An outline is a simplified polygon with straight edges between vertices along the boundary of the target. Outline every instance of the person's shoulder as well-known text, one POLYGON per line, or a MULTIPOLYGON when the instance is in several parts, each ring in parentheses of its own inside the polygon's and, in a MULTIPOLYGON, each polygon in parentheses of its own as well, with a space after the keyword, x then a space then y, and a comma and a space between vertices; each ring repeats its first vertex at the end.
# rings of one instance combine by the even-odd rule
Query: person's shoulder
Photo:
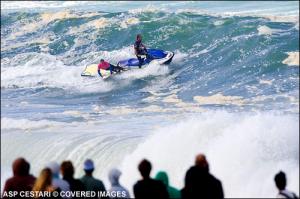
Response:
POLYGON ((138 187, 144 184, 144 181, 142 180, 138 180, 134 185, 134 187, 138 187))
POLYGON ((173 192, 180 193, 180 190, 174 187, 170 186, 168 186, 168 190, 169 189, 173 192))
POLYGON ((152 183, 156 185, 157 186, 162 187, 166 187, 162 181, 158 180, 152 179, 152 183))
POLYGON ((221 181, 213 175, 210 173, 209 174, 210 179, 216 183, 221 184, 221 181))
POLYGON ((82 183, 81 179, 74 179, 74 183, 76 183, 76 184, 81 186, 82 184, 83 186, 83 181, 82 183))
POLYGON ((103 185, 103 181, 99 179, 94 178, 95 183, 103 185))
POLYGON ((192 166, 187 170, 187 174, 188 173, 194 172, 199 170, 198 167, 194 166, 192 166))
MULTIPOLYGON (((66 180, 60 179, 53 179, 53 182, 61 185, 69 185, 69 184, 66 180)), ((81 180, 81 179, 80 178, 80 180, 81 180)))
POLYGON ((10 189, 10 187, 14 185, 16 180, 16 179, 14 176, 9 178, 5 181, 5 187, 6 189, 10 189))
POLYGON ((36 180, 36 177, 30 174, 29 176, 28 174, 28 178, 33 179, 31 180, 36 180))
POLYGON ((82 176, 79 180, 83 182, 88 180, 88 178, 85 174, 84 176, 82 176))
POLYGON ((288 190, 282 190, 284 191, 280 191, 277 196, 277 198, 298 198, 298 196, 294 193, 288 190))
POLYGON ((15 180, 17 178, 15 176, 8 178, 6 181, 6 183, 9 183, 15 180))
POLYGON ((191 166, 188 170, 188 171, 195 170, 199 170, 199 168, 198 167, 194 165, 195 166, 191 166))

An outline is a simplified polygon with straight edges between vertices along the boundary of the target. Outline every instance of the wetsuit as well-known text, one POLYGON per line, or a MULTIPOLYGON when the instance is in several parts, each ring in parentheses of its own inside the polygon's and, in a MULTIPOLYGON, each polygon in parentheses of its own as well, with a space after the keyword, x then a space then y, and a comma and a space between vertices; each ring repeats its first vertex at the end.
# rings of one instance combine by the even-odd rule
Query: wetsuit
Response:
POLYGON ((148 52, 147 54, 147 50, 145 46, 143 45, 141 41, 136 41, 134 45, 135 52, 138 60, 139 60, 139 68, 141 68, 143 61, 142 57, 140 56, 142 55, 146 55, 147 57, 148 52))

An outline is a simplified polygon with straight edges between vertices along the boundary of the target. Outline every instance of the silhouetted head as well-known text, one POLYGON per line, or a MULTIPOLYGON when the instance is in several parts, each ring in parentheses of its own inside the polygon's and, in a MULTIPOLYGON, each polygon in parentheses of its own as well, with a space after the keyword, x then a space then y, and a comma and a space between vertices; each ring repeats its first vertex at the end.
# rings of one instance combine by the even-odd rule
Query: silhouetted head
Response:
POLYGON ((205 156, 204 154, 200 154, 196 156, 195 160, 195 164, 196 166, 204 169, 208 171, 209 170, 209 166, 205 156))
POLYGON ((156 174, 155 179, 161 181, 162 181, 165 186, 169 186, 169 181, 167 173, 164 171, 160 171, 156 174))
POLYGON ((92 174, 94 170, 94 164, 92 160, 91 159, 87 159, 84 163, 84 170, 87 175, 92 175, 92 174))
POLYGON ((276 174, 274 179, 275 181, 275 183, 278 189, 280 190, 284 190, 286 186, 286 177, 284 172, 280 171, 280 172, 276 174))
POLYGON ((142 160, 138 166, 138 169, 143 178, 149 178, 151 170, 152 167, 150 162, 148 160, 144 159, 145 160, 142 160))
POLYGON ((64 177, 73 177, 74 173, 74 169, 73 165, 71 161, 63 161, 61 165, 61 172, 64 177))
POLYGON ((112 186, 120 185, 119 184, 119 179, 122 173, 121 172, 121 171, 115 168, 114 168, 110 170, 109 173, 109 181, 110 181, 112 186))
POLYGON ((142 35, 141 34, 137 34, 136 39, 136 41, 142 41, 142 35))
POLYGON ((101 59, 100 62, 104 62, 104 59, 101 59))
POLYGON ((30 165, 24 158, 17 158, 13 163, 12 167, 14 176, 24 176, 29 175, 30 165))

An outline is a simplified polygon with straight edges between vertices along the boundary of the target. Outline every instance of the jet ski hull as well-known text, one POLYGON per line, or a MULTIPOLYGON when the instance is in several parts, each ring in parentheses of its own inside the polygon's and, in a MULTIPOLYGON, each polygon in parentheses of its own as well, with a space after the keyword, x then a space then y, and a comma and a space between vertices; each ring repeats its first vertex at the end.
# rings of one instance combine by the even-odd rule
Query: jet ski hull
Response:
MULTIPOLYGON (((149 49, 148 52, 148 56, 143 58, 141 66, 143 67, 153 61, 160 64, 169 64, 172 60, 174 56, 174 53, 169 51, 165 51, 156 49, 149 49)), ((128 68, 129 69, 134 68, 138 68, 139 66, 139 60, 136 58, 131 58, 125 60, 119 61, 118 65, 124 68, 128 68)))

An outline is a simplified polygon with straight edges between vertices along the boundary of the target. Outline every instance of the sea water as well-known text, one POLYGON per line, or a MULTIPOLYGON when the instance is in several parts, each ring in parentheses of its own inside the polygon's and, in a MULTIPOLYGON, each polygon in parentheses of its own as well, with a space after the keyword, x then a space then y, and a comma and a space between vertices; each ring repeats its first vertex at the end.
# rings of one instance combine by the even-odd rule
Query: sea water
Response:
POLYGON ((209 162, 211 173, 221 180, 226 197, 274 197, 277 192, 273 179, 278 170, 286 171, 288 181, 287 188, 299 193, 299 2, 109 2, 11 2, 1 1, 1 188, 8 177, 12 175, 11 164, 19 156, 25 157, 31 164, 31 173, 37 176, 42 168, 52 161, 72 160, 76 168, 75 177, 83 176, 83 163, 86 158, 92 158, 96 164, 95 176, 103 180, 108 189, 109 185, 107 174, 110 168, 117 167, 122 170, 121 182, 132 192, 132 186, 140 177, 137 170, 137 163, 147 157, 153 164, 152 177, 158 170, 167 170, 172 186, 182 188, 186 170, 192 165, 196 154, 205 153, 209 162), (100 78, 88 78, 79 76, 86 65, 96 63, 102 58, 114 64, 123 59, 134 57, 133 44, 137 33, 143 34, 143 42, 147 47, 172 51, 176 54, 170 65, 150 64, 147 68, 136 71, 129 71, 104 81, 100 78))

